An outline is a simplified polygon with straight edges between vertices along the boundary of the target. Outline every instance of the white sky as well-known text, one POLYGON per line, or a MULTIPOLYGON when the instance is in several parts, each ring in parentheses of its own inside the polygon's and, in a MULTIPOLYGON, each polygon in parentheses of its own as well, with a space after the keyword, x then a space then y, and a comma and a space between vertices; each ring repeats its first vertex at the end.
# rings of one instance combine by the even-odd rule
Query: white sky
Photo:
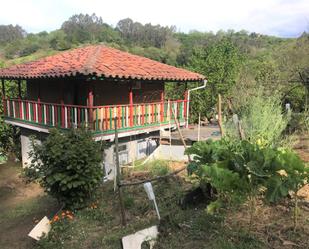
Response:
POLYGON ((178 30, 186 32, 191 30, 208 31, 214 31, 232 29, 237 31, 243 29, 253 32, 261 33, 285 37, 295 37, 300 35, 304 31, 309 31, 309 0, 151 0, 51 0, 0 0, 0 24, 19 24, 28 32, 39 32, 44 30, 49 31, 59 28, 64 21, 68 19, 71 15, 80 13, 89 14, 95 13, 103 18, 104 22, 115 26, 119 20, 129 17, 144 24, 148 23, 166 25, 176 25, 178 30))

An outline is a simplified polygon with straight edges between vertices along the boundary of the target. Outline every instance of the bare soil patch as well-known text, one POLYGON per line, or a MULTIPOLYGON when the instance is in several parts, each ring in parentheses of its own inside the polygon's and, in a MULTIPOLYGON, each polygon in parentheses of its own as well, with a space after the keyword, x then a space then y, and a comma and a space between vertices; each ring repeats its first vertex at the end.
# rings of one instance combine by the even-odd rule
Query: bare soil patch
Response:
POLYGON ((0 249, 13 249, 33 248, 36 242, 27 236, 27 235, 37 222, 46 215, 50 215, 56 209, 57 205, 54 200, 46 196, 40 186, 33 183, 27 185, 20 176, 21 170, 21 163, 10 163, 0 164, 0 245, 0 249))

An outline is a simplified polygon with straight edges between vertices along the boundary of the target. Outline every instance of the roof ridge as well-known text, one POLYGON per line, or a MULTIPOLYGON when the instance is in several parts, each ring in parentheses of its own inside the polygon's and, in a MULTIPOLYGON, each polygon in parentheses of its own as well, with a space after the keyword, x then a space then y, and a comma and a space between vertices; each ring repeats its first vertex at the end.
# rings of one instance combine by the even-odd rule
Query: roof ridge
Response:
POLYGON ((93 70, 94 66, 95 65, 99 55, 102 49, 102 45, 96 45, 92 47, 94 47, 94 50, 90 53, 89 54, 87 59, 84 64, 84 70, 83 70, 86 75, 89 74, 93 73, 96 70, 93 70))

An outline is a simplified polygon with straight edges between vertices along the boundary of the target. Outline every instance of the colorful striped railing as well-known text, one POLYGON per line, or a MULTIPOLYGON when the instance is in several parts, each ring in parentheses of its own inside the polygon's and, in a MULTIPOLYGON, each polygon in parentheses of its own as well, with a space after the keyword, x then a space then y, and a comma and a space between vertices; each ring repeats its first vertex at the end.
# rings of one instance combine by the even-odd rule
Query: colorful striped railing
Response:
POLYGON ((136 128, 140 128, 153 126, 168 125, 170 122, 174 124, 174 119, 172 115, 172 110, 175 114, 180 123, 185 121, 186 107, 185 100, 168 101, 162 102, 120 105, 96 106, 91 107, 74 105, 56 104, 35 101, 16 99, 3 99, 4 117, 8 119, 15 119, 30 124, 48 127, 56 127, 66 129, 85 126, 97 133, 113 133, 114 129, 114 119, 116 116, 117 122, 117 128, 120 130, 131 130, 136 128))

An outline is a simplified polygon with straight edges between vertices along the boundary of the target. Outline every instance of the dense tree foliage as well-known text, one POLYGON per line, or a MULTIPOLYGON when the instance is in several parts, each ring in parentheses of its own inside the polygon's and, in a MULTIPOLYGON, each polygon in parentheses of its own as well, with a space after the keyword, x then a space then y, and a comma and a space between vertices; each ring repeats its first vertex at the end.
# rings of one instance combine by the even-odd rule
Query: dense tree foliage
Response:
POLYGON ((175 26, 167 27, 163 27, 159 25, 153 25, 149 23, 144 25, 138 22, 134 22, 129 18, 125 18, 127 19, 120 20, 117 25, 117 29, 121 34, 125 41, 142 46, 151 46, 159 48, 163 47, 168 39, 172 36, 175 31, 175 26))
POLYGON ((11 42, 24 38, 26 34, 25 30, 23 30, 21 26, 17 25, 16 26, 10 25, 0 25, 0 44, 11 42))

